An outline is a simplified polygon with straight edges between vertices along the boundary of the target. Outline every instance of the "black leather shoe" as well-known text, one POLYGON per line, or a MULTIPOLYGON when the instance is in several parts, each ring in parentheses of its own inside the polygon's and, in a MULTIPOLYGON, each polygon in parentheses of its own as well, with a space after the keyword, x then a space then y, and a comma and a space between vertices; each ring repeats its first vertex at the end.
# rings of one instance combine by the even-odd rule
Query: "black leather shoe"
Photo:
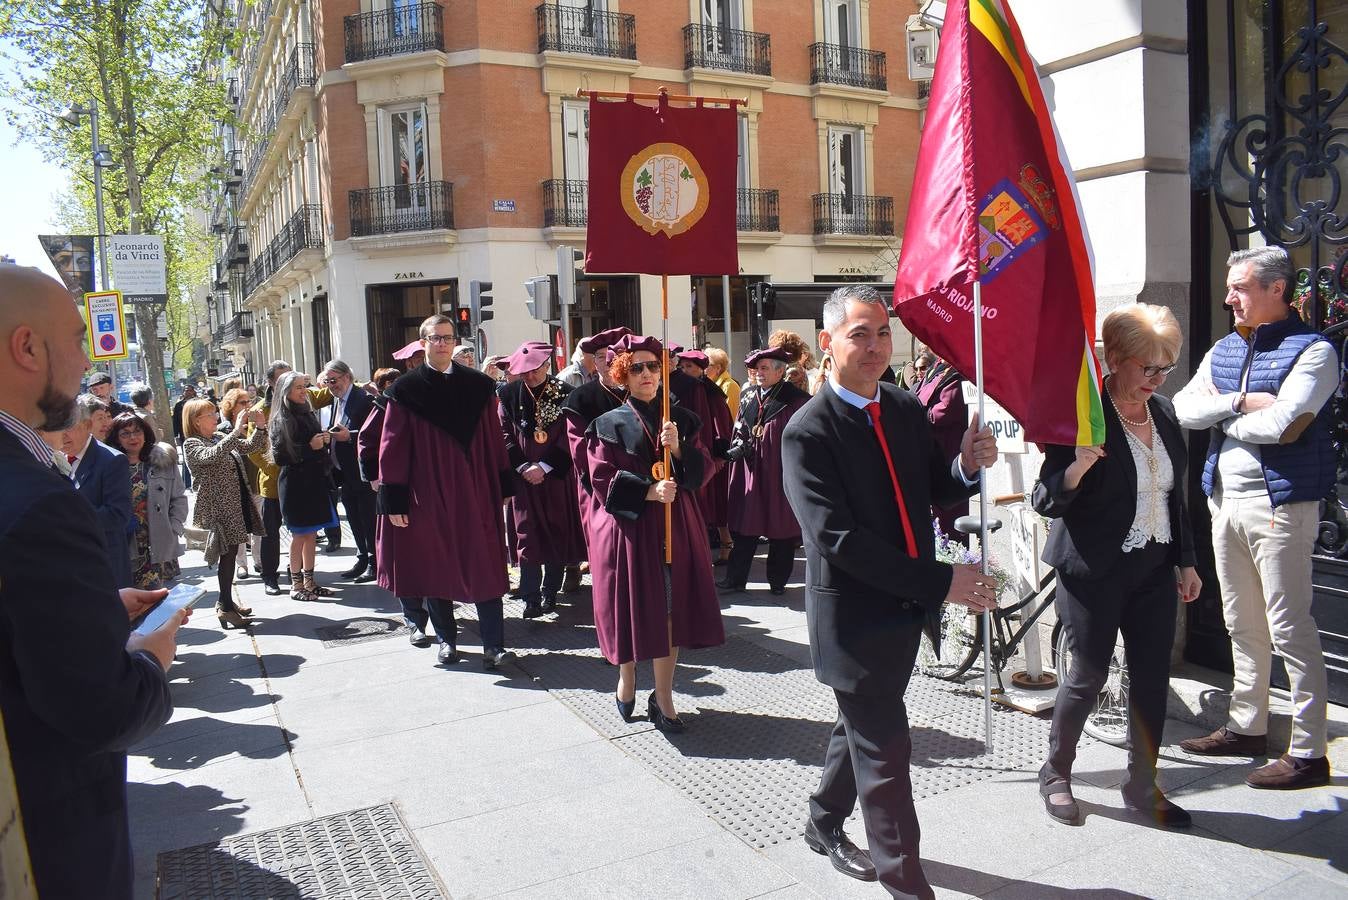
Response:
POLYGON ((841 827, 833 828, 827 832, 821 831, 811 819, 805 827, 804 834, 805 843, 814 852, 828 856, 831 863, 836 870, 843 874, 861 881, 877 881, 877 873, 868 853, 857 847, 847 836, 841 827))
POLYGON ((730 583, 728 579, 721 579, 716 582, 716 587, 721 590, 727 592, 741 592, 745 590, 745 585, 739 585, 730 583))
POLYGON ((540 607, 543 613, 553 613, 557 611, 557 597, 545 597, 542 601, 540 607))
POLYGON ((341 550, 341 545, 338 543, 328 542, 322 552, 326 554, 335 554, 341 550))
POLYGON ((413 647, 422 648, 428 647, 432 642, 431 638, 422 629, 414 626, 410 628, 409 641, 413 647))
POLYGON ((1069 782, 1058 780, 1040 786, 1040 792, 1047 813, 1055 820, 1068 825, 1076 826, 1082 824, 1079 806, 1075 800, 1069 782), (1053 802, 1053 797, 1061 797, 1065 795, 1068 801, 1060 803, 1053 802))
POLYGON ((631 700, 626 702, 622 701, 615 696, 615 703, 618 711, 624 722, 632 722, 636 701, 635 697, 631 700))
POLYGON ((1150 802, 1139 803, 1125 795, 1123 799, 1125 808, 1145 815, 1154 823, 1166 828, 1189 828, 1192 824, 1192 817, 1188 812, 1167 799, 1158 791, 1150 802))
POLYGON ((351 568, 340 573, 340 577, 344 579, 352 579, 364 573, 369 566, 369 559, 359 556, 351 568))
POLYGON ((522 613, 522 618, 527 620, 541 617, 544 613, 542 606, 538 603, 526 603, 522 613))
POLYGON ((770 587, 770 594, 774 596, 781 596, 785 594, 785 587, 770 587))
POLYGON ((362 574, 358 575, 353 579, 353 583, 360 584, 370 583, 377 580, 377 571, 374 565, 370 564, 362 574))
POLYGON ((564 579, 560 590, 562 594, 570 594, 579 590, 582 586, 582 575, 578 566, 574 567, 568 566, 565 571, 564 579))
POLYGON ((510 651, 499 648, 485 648, 482 662, 484 670, 489 671, 495 670, 500 666, 513 660, 515 655, 510 651))
POLYGON ((647 711, 648 719, 657 730, 670 734, 678 734, 686 731, 686 724, 678 717, 670 718, 663 713, 658 704, 654 692, 649 696, 647 711))
POLYGON ((267 583, 264 587, 264 594, 271 596, 278 596, 286 592, 276 583, 267 583))
POLYGON ((437 665, 447 666, 456 664, 459 660, 456 647, 452 644, 442 643, 439 648, 437 655, 437 665))

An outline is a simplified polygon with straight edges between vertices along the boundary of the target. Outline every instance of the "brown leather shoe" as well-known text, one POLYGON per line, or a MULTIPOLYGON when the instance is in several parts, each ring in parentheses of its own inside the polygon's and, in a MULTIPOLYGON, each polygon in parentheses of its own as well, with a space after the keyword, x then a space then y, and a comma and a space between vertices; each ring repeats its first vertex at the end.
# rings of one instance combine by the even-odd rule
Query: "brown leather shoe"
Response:
POLYGON ((1265 789, 1288 790, 1328 785, 1330 779, 1330 771, 1327 757, 1307 758, 1298 758, 1285 754, 1276 760, 1251 772, 1245 780, 1250 787, 1265 789))
POLYGON ((1267 754, 1267 735, 1241 735, 1223 726, 1207 736, 1180 741, 1179 746, 1188 753, 1199 755, 1263 757, 1267 754))

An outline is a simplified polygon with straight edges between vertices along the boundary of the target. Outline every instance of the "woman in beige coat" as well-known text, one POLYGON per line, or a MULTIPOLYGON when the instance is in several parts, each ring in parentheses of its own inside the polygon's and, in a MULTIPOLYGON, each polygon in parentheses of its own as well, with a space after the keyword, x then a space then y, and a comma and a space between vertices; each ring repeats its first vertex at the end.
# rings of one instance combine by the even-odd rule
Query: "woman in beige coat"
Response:
POLYGON ((236 549, 251 535, 265 533, 262 517, 248 488, 243 456, 265 446, 267 441, 266 419, 260 412, 242 411, 229 434, 217 440, 217 411, 209 400, 198 399, 187 402, 183 409, 184 455, 197 491, 193 525, 207 532, 206 563, 217 567, 219 594, 215 608, 221 627, 247 627, 251 610, 236 606, 232 594, 236 549), (244 428, 251 422, 253 429, 244 428))

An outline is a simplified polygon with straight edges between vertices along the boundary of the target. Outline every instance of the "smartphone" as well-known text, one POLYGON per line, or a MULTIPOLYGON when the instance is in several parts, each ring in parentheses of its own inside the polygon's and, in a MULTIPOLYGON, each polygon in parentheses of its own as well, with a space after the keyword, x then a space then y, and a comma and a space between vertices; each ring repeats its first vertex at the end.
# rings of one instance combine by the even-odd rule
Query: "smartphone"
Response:
POLYGON ((342 426, 333 426, 328 429, 328 432, 332 434, 338 434, 342 430, 342 426))
POLYGON ((206 589, 196 585, 180 584, 171 589, 167 596, 147 613, 139 625, 134 629, 134 633, 144 636, 149 634, 166 623, 180 610, 191 607, 207 593, 206 589))

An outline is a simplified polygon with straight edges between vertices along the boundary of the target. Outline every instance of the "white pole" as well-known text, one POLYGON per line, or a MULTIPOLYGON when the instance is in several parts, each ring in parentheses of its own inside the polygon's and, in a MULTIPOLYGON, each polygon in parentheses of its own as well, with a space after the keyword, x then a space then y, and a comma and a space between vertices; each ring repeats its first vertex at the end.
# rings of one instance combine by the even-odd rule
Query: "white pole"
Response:
MULTIPOLYGON (((729 275, 723 275, 721 280, 722 288, 722 307, 725 350, 728 356, 733 356, 734 352, 731 343, 731 312, 730 279, 729 275)), ((738 416, 738 411, 734 410, 733 414, 738 416)))
MULTIPOLYGON (((973 286, 973 304, 976 384, 978 403, 977 414, 980 428, 985 421, 981 286, 981 281, 975 280, 973 286)), ((994 624, 992 615, 989 610, 983 614, 984 713, 985 717, 985 753, 991 754, 993 750, 992 714, 991 693, 992 689, 991 658, 991 632, 994 624)), ((983 576, 990 575, 988 515, 986 481, 986 468, 979 467, 979 508, 981 566, 983 576)))

